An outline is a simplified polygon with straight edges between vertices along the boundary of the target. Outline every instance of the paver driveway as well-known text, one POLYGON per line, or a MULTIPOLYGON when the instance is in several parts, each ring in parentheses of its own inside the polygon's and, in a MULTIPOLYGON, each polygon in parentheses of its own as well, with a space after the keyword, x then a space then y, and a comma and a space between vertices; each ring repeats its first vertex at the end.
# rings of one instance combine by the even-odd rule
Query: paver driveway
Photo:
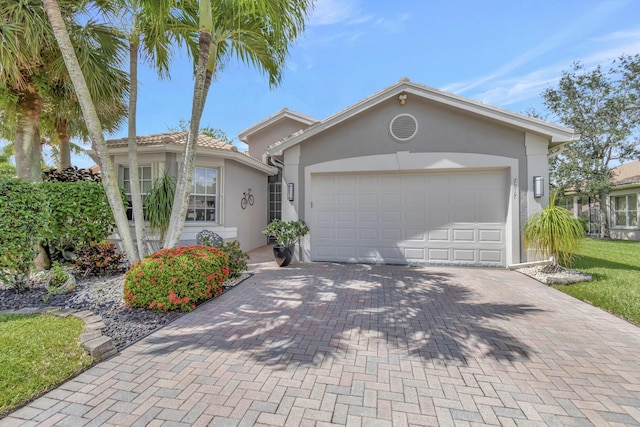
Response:
POLYGON ((257 273, 238 287, 93 368, 0 421, 0 425, 257 425, 323 425, 327 424, 368 425, 636 425, 640 424, 640 329, 515 272, 493 269, 423 268, 315 263, 277 268, 264 249, 253 253, 252 270, 257 273))

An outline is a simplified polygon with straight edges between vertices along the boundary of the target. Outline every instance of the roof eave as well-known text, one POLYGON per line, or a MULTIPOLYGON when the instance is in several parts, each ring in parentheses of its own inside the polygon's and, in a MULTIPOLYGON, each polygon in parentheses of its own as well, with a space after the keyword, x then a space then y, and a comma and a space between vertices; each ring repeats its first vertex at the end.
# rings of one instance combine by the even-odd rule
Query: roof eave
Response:
POLYGON ((319 122, 318 120, 300 113, 284 108, 276 113, 238 133, 238 137, 240 141, 247 143, 247 138, 256 133, 278 121, 284 118, 289 118, 308 126, 312 125, 319 122))

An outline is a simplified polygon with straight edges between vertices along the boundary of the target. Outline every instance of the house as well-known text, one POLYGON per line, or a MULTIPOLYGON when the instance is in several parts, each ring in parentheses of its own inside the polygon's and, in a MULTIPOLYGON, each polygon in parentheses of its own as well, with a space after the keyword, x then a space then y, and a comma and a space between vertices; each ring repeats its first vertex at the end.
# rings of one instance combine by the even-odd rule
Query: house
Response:
MULTIPOLYGON (((198 138, 192 189, 186 221, 180 240, 182 244, 195 244, 197 233, 205 229, 215 232, 226 240, 238 240, 243 250, 247 251, 265 244, 265 237, 261 232, 267 225, 266 209, 268 200, 267 189, 267 178, 277 173, 277 169, 245 153, 238 152, 235 146, 201 134, 198 138), (242 203, 242 198, 248 198, 249 192, 252 196, 253 203, 242 203)), ((176 178, 189 132, 170 132, 137 137, 139 169, 141 192, 144 196, 149 191, 154 181, 165 173, 176 178)), ((127 153, 128 139, 107 140, 108 150, 117 172, 120 186, 129 192, 129 171, 127 153)), ((131 208, 127 213, 131 220, 131 208)))
MULTIPOLYGON (((640 240, 639 212, 640 188, 640 159, 617 167, 612 170, 612 188, 608 195, 609 213, 609 227, 610 237, 614 239, 635 240, 640 240)), ((600 211, 598 201, 581 195, 575 194, 567 194, 562 200, 563 206, 572 211, 574 215, 585 219, 587 223, 589 234, 596 237, 600 235, 600 211)))
POLYGON ((321 121, 284 109, 242 132, 239 138, 249 144, 249 154, 281 168, 281 178, 270 193, 270 205, 277 205, 281 212, 270 212, 285 220, 304 219, 310 226, 311 234, 303 239, 298 257, 306 261, 436 264, 503 267, 533 259, 523 246, 522 237, 525 220, 548 204, 548 150, 575 139, 573 130, 401 79, 395 84, 321 121))

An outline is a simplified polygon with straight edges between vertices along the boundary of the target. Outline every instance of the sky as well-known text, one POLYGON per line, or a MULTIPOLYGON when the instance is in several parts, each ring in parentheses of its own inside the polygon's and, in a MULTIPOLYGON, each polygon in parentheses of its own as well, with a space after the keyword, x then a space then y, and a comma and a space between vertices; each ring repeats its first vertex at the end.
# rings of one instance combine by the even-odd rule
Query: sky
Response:
MULTIPOLYGON (((532 108, 544 112, 541 95, 544 89, 555 85, 565 70, 578 60, 588 67, 607 64, 621 55, 640 54, 640 0, 317 0, 315 9, 308 20, 305 32, 291 48, 281 85, 270 89, 267 77, 247 65, 231 61, 211 86, 201 124, 221 129, 236 140, 238 133, 285 107, 311 117, 321 120, 407 77, 412 81, 516 112, 523 113, 532 108)), ((172 64, 170 80, 159 81, 154 72, 143 66, 139 74, 138 135, 166 132, 180 120, 190 118, 193 87, 192 66, 185 54, 178 52, 172 64)), ((76 158, 73 163, 82 167, 93 164, 88 157, 76 158)), ((126 137, 126 126, 108 137, 126 137)), ((247 146, 239 141, 235 143, 243 151, 247 146)))

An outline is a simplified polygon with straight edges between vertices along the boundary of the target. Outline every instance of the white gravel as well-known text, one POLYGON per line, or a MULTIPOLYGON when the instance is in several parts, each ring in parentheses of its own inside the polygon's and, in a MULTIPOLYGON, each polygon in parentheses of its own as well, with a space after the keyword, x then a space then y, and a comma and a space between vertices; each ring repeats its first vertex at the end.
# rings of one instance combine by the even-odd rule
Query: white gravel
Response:
POLYGON ((541 270, 546 266, 544 265, 540 265, 536 266, 526 267, 515 270, 521 273, 531 277, 545 284, 569 284, 587 281, 591 281, 592 277, 589 275, 576 270, 561 268, 560 271, 553 273, 546 273, 541 270))

